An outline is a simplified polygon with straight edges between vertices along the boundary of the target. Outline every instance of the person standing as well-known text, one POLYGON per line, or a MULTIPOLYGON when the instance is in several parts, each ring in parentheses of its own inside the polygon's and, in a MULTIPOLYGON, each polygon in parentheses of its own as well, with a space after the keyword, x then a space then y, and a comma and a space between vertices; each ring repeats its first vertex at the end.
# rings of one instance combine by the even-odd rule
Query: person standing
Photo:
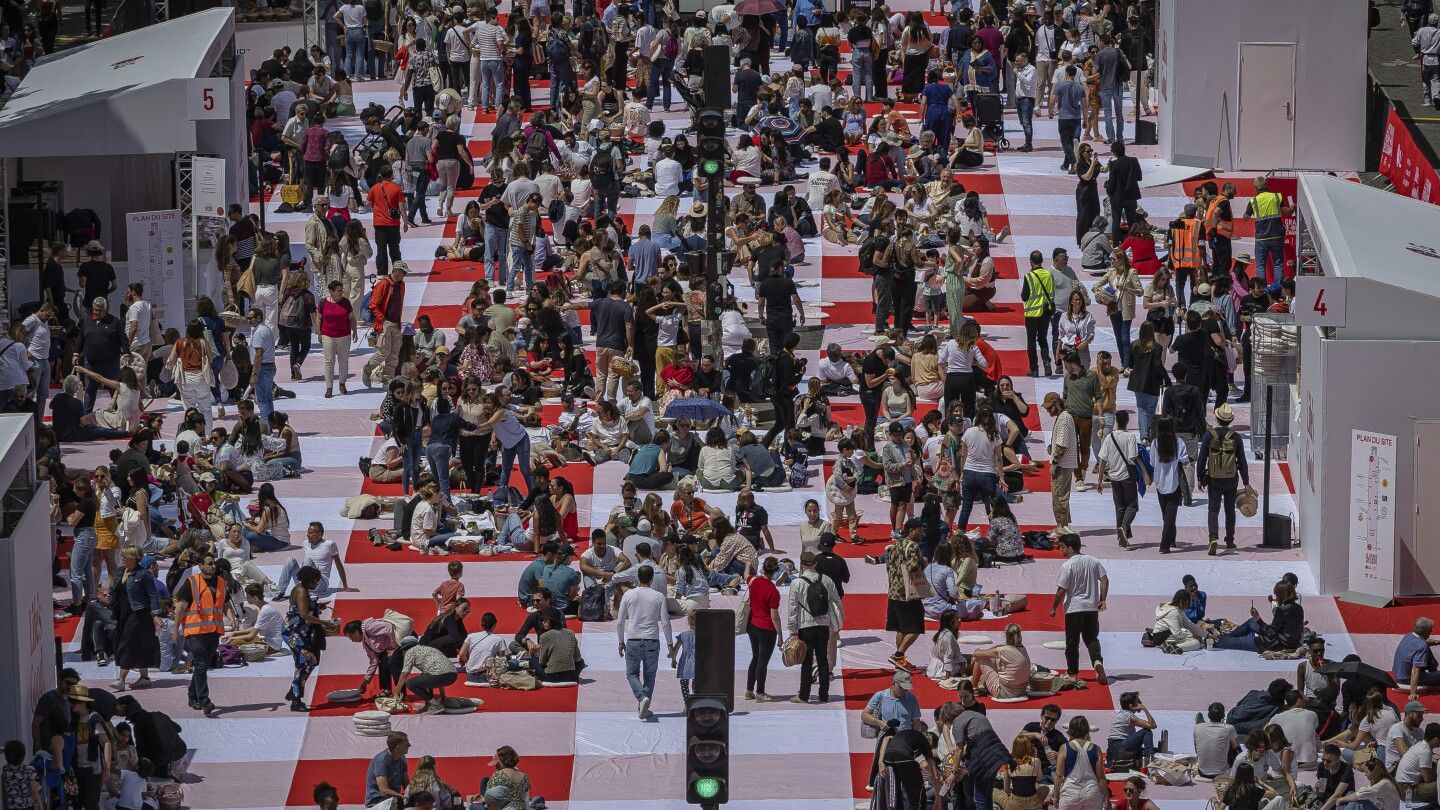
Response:
POLYGON ((756 293, 758 318, 764 326, 770 353, 779 355, 787 335, 794 333, 797 315, 800 326, 805 324, 805 314, 802 301, 795 283, 785 275, 785 261, 777 259, 769 269, 769 275, 760 283, 756 293))
POLYGON ((92 299, 91 316, 80 323, 80 337, 73 360, 76 366, 82 365, 96 376, 86 375, 84 397, 84 408, 86 413, 93 413, 97 393, 101 385, 95 376, 113 379, 119 379, 125 344, 123 326, 120 320, 108 312, 108 303, 105 297, 97 296, 92 299))
POLYGON ((44 411, 50 395, 50 354, 52 345, 50 325, 57 313, 57 306, 46 300, 32 315, 25 319, 23 323, 27 339, 27 351, 31 366, 33 386, 35 394, 35 415, 37 424, 43 420, 44 411))
POLYGON ((1129 411, 1119 410, 1113 414, 1115 427, 1105 438, 1098 451, 1098 460, 1101 467, 1101 481, 1108 480, 1111 485, 1116 514, 1116 531, 1118 543, 1121 548, 1127 548, 1133 536, 1132 526, 1138 511, 1138 482, 1135 476, 1145 474, 1144 467, 1135 464, 1138 457, 1138 444, 1135 434, 1128 430, 1129 411))
POLYGON ((783 438, 788 430, 795 426, 795 400, 798 394, 798 384, 801 378, 802 363, 796 357, 795 352, 800 340, 798 333, 791 331, 783 338, 783 347, 777 356, 775 369, 774 388, 770 401, 774 414, 774 423, 762 440, 761 445, 768 448, 777 436, 783 438))
POLYGON ((1022 279, 1021 297, 1024 304, 1024 313, 1030 378, 1040 376, 1038 360, 1043 357, 1045 377, 1050 377, 1053 371, 1047 337, 1055 310, 1055 284, 1049 270, 1044 267, 1043 253, 1034 249, 1029 256, 1031 266, 1022 279))
POLYGON ((402 340, 401 322, 403 315, 405 291, 405 279, 408 268, 405 263, 397 261, 388 273, 377 268, 380 275, 372 289, 369 302, 375 330, 378 334, 376 351, 362 369, 361 377, 368 387, 380 387, 395 374, 398 363, 402 340))
POLYGON ((1176 533, 1176 518, 1186 484, 1183 469, 1190 460, 1184 443, 1176 436, 1174 419, 1167 414, 1159 417, 1155 423, 1155 435, 1152 445, 1154 449, 1154 470, 1153 481, 1162 515, 1160 553, 1169 554, 1174 544, 1176 533))
POLYGON ((1100 76, 1100 98, 1107 143, 1124 142, 1124 89, 1132 68, 1123 51, 1117 48, 1113 34, 1107 33, 1100 37, 1101 49, 1095 57, 1100 76))
POLYGON ((633 306, 624 300, 626 286, 624 281, 616 279, 610 283, 608 297, 593 301, 590 305, 592 322, 596 331, 596 369, 599 375, 595 398, 614 401, 622 377, 611 370, 612 363, 617 356, 632 358, 636 327, 633 306))
POLYGON ((1033 117, 1037 99, 1038 70, 1030 64, 1028 55, 1022 52, 1015 56, 1014 67, 1014 82, 1013 89, 1018 118, 1025 136, 1025 142, 1017 151, 1024 152, 1032 152, 1033 126, 1033 117))
POLYGON ((1284 216, 1291 210, 1279 193, 1268 190, 1267 180, 1264 176, 1255 178, 1256 193, 1247 205, 1244 216, 1255 220, 1255 276, 1264 278, 1269 292, 1274 293, 1279 292, 1281 279, 1285 277, 1284 240, 1285 234, 1284 216))
POLYGON ((1209 555, 1217 554, 1219 512, 1223 504, 1226 520, 1225 545, 1226 549, 1234 549, 1235 504, 1240 482, 1248 487, 1248 465, 1245 460, 1244 438, 1230 426, 1235 416, 1229 404, 1225 403, 1215 409, 1216 426, 1207 431, 1200 444, 1198 460, 1198 478, 1200 487, 1208 490, 1209 555))
POLYGON ((484 12, 484 19, 471 28, 470 42, 471 50, 471 83, 468 102, 471 108, 481 107, 483 113, 490 113, 501 106, 501 94, 504 83, 504 29, 497 25, 497 14, 492 7, 484 12))
POLYGON ((1111 241, 1118 245, 1121 241, 1120 228, 1122 222, 1136 222, 1138 205, 1141 198, 1140 182, 1143 176, 1141 165, 1136 158, 1127 156, 1123 140, 1116 140, 1111 143, 1112 158, 1107 165, 1107 177, 1105 189, 1109 199, 1111 214, 1111 241))
POLYGON ((1426 104, 1432 104, 1440 110, 1440 14, 1430 13, 1423 26, 1415 30, 1411 43, 1420 59, 1422 91, 1426 104))
POLYGON ((654 568, 642 565, 637 571, 638 586, 627 591, 621 600, 617 615, 616 626, 620 654, 626 665, 626 673, 632 692, 638 703, 638 717, 644 721, 652 715, 650 709, 657 671, 661 632, 667 649, 671 646, 673 639, 667 612, 665 594, 652 588, 654 568))
POLYGON ((252 368, 248 386, 253 390, 257 413, 262 421, 268 421, 273 410, 275 369, 275 353, 277 341, 275 329, 265 322, 264 313, 257 307, 252 307, 247 317, 252 329, 250 342, 253 349, 252 368))
POLYGON ((1220 192, 1210 202, 1205 214, 1204 221, 1211 276, 1230 275, 1232 266, 1233 214, 1231 202, 1238 191, 1233 183, 1227 182, 1221 187, 1220 192))
POLYGON ((1079 642, 1084 640, 1096 675, 1096 682, 1101 685, 1107 684, 1099 639, 1099 614, 1105 610, 1109 584, 1105 568, 1096 557, 1081 553, 1081 537, 1077 534, 1068 531, 1060 536, 1061 549, 1066 560, 1059 572, 1056 592, 1049 614, 1053 618, 1063 601, 1065 612, 1065 652, 1068 675, 1078 678, 1079 668, 1079 642))
POLYGON ((799 574, 789 587, 787 625, 792 635, 798 636, 806 645, 806 656, 801 665, 801 683, 798 694, 790 699, 792 703, 809 703, 812 682, 818 678, 818 702, 823 704, 828 702, 832 668, 828 653, 832 635, 838 635, 843 621, 840 610, 840 595, 831 579, 817 571, 817 557, 811 550, 801 554, 799 574))
POLYGON ((915 668, 904 655, 923 631, 924 615, 922 598, 928 594, 928 586, 916 587, 923 578, 924 563, 918 543, 924 531, 924 522, 917 517, 906 522, 903 535, 889 548, 886 564, 887 582, 887 607, 886 630, 895 633, 895 651, 887 659, 899 670, 911 670, 915 668))
POLYGON ((344 69, 347 74, 358 79, 368 75, 367 52, 368 46, 367 33, 367 15, 363 4, 358 0, 351 0, 337 11, 333 18, 343 29, 345 57, 344 69))
POLYGON ((393 169, 389 163, 379 166, 379 181, 371 186, 367 193, 367 199, 372 211, 375 240, 375 261, 377 274, 383 276, 388 273, 392 262, 400 263, 401 255, 400 247, 401 237, 401 221, 404 214, 404 193, 400 186, 393 181, 393 169))
POLYGON ((1073 417, 1064 409, 1062 396, 1053 391, 1046 394, 1042 402, 1042 407, 1054 420, 1051 433, 1050 458, 1050 471, 1052 507, 1056 528, 1052 534, 1057 537, 1068 532, 1071 518, 1069 502, 1074 476, 1079 464, 1078 447, 1078 438, 1073 417))
MULTIPOLYGON (((225 629, 224 616, 229 607, 226 579, 217 574, 215 554, 207 551, 201 558, 198 572, 183 581, 174 593, 174 640, 178 643, 183 639, 184 648, 190 657, 192 668, 188 696, 190 708, 202 711, 206 717, 213 717, 218 710, 210 698, 208 684, 208 672, 215 664, 221 636, 225 629)), ((252 310, 252 317, 258 310, 252 310)))
POLYGON ((1077 80, 1078 70, 1074 64, 1067 64, 1064 69, 1062 78, 1056 82, 1052 94, 1050 109, 1059 113, 1059 134, 1064 155, 1061 171, 1073 171, 1076 165, 1075 145, 1078 140, 1082 125, 1082 113, 1087 91, 1083 84, 1077 80))
POLYGON ((1088 491, 1092 486, 1084 482, 1084 475, 1089 463, 1091 434, 1095 415, 1099 412, 1103 393, 1099 375, 1095 370, 1084 367, 1077 352, 1066 351, 1063 361, 1065 375, 1062 392, 1065 409, 1073 419, 1076 436, 1076 445, 1079 455, 1075 478, 1078 491, 1088 491))

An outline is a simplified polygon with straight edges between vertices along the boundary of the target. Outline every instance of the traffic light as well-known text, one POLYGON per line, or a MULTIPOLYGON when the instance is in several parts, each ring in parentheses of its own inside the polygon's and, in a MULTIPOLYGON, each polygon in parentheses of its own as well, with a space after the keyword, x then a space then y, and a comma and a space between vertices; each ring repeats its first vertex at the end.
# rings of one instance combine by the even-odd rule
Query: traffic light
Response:
POLYGON ((705 288, 706 296, 706 307, 705 318, 710 319, 719 319, 724 310, 724 304, 726 297, 726 280, 721 277, 708 277, 705 288))
POLYGON ((707 109, 700 112, 697 123, 697 163, 700 176, 714 181, 724 176, 726 151, 725 138, 726 127, 724 112, 713 109, 707 109))
POLYGON ((722 697, 702 697, 697 695, 691 699, 687 712, 687 756, 686 803, 709 806, 728 803, 728 753, 729 741, 728 712, 722 697))

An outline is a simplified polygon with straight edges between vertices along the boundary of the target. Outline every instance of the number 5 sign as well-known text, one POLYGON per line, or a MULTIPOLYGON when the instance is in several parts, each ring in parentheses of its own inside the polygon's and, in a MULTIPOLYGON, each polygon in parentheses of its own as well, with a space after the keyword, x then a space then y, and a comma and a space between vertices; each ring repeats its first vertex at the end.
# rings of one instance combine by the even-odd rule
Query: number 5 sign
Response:
POLYGON ((231 118, 230 101, 230 88, 228 80, 219 78, 190 79, 187 96, 188 120, 221 120, 231 118))
POLYGON ((1302 326, 1333 327, 1344 327, 1346 322, 1346 279, 1326 276, 1299 276, 1295 279, 1296 295, 1292 310, 1295 316, 1296 324, 1302 326))

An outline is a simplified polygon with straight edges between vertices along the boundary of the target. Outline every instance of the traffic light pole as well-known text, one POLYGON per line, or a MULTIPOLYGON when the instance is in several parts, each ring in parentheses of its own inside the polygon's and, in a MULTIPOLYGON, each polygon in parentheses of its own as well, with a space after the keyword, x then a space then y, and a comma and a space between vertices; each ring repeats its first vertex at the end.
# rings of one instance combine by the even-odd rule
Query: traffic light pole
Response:
MULTIPOLYGON (((707 186, 707 213, 706 232, 705 281, 707 291, 718 284, 724 289, 725 277, 721 272, 721 254, 724 244, 724 216, 721 203, 724 198, 724 171, 719 175, 710 179, 707 186)), ((719 311, 713 307, 707 307, 701 330, 702 354, 713 356, 716 369, 721 367, 724 361, 720 341, 719 311)), ((721 306, 726 296, 720 295, 721 306)))

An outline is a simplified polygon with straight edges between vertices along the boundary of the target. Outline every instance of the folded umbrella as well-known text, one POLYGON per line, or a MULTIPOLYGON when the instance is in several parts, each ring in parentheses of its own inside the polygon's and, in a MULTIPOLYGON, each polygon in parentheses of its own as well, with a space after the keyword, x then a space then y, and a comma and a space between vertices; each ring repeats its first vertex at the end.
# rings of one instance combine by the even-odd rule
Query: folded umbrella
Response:
POLYGON ((1397 683, 1391 674, 1375 666, 1358 661, 1334 662, 1323 664, 1317 672, 1324 674, 1335 675, 1340 678, 1359 678, 1372 681, 1387 688, 1394 689, 1399 688, 1397 683))
POLYGON ((708 421, 729 414, 729 410, 720 403, 707 397, 683 397, 673 401, 665 408, 664 417, 669 419, 688 418, 694 421, 708 421))

